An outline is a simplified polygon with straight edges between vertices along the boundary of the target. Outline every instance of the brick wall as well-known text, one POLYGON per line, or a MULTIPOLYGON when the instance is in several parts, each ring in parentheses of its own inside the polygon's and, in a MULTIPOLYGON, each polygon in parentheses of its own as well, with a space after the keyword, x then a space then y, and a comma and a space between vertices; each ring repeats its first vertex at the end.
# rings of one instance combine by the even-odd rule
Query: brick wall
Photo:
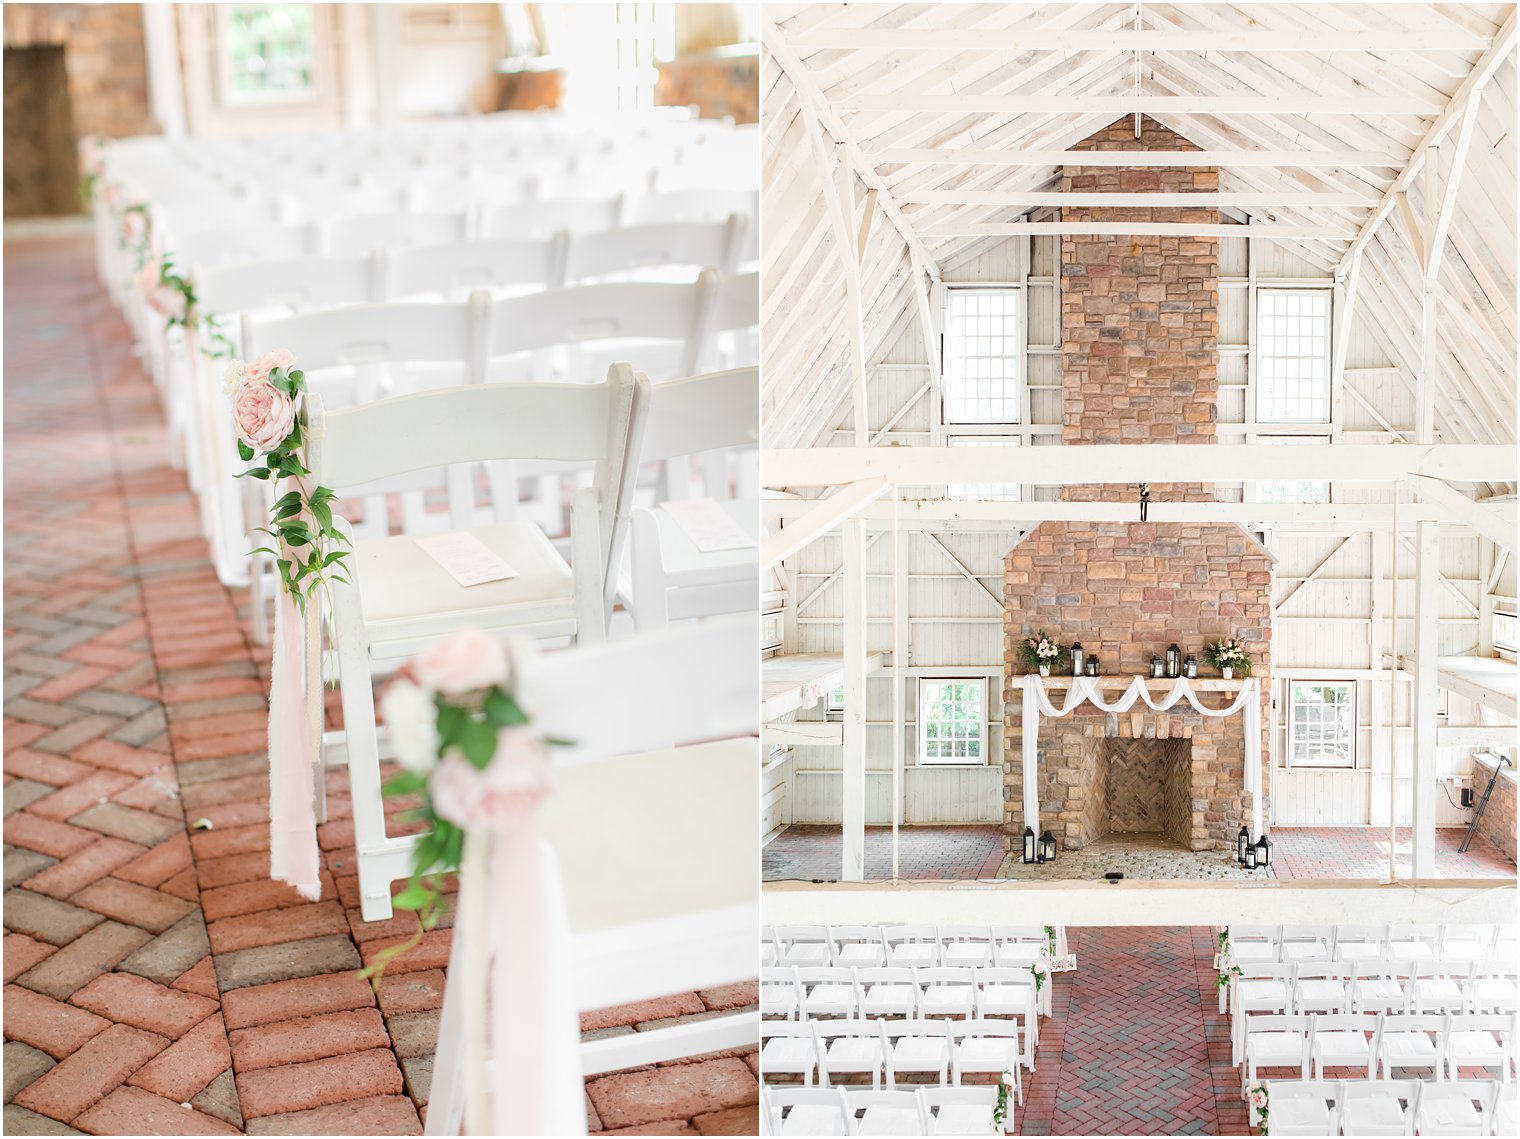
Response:
MULTIPOLYGON (((1514 862, 1517 854, 1517 801, 1515 769, 1511 767, 1502 770, 1477 831, 1478 836, 1492 844, 1514 862)), ((1474 756, 1473 783, 1475 797, 1481 795, 1493 770, 1493 761, 1481 756, 1474 756)))
MULTIPOLYGON (((1131 523, 1042 523, 1009 552, 1005 561, 1005 637, 1010 690, 1005 769, 1005 828, 1012 836, 1023 832, 1019 701, 1011 696, 1021 639, 1042 629, 1100 656, 1104 673, 1140 674, 1172 642, 1197 655, 1205 642, 1232 635, 1247 642, 1262 687, 1263 763, 1265 769, 1273 559, 1244 530, 1229 524, 1131 523)), ((1065 236, 1062 242, 1064 444, 1213 443, 1217 400, 1218 284, 1217 240, 1168 236, 1065 236)), ((1189 710, 1111 719, 1089 706, 1071 718, 1041 722, 1042 820, 1072 849, 1097 837, 1089 803, 1117 794, 1112 776, 1096 773, 1089 755, 1094 739, 1147 737, 1191 741, 1190 779, 1169 784, 1171 823, 1164 831, 1195 850, 1228 849, 1251 804, 1243 789, 1244 744, 1240 717, 1206 718, 1189 710)), ((1065 168, 1063 189, 1096 192, 1192 192, 1218 188, 1214 168, 1065 168)), ((1073 149, 1198 149, 1148 119, 1138 141, 1125 118, 1073 149)), ((1218 221, 1217 210, 1171 208, 1068 210, 1064 216, 1109 221, 1218 221)), ((1153 501, 1208 501, 1213 493, 1204 484, 1152 484, 1153 501)), ((1068 500, 1139 500, 1135 487, 1093 485, 1066 488, 1068 500)))
POLYGON ((659 105, 696 106, 702 118, 732 117, 738 125, 758 122, 758 54, 725 55, 721 52, 704 52, 660 64, 654 99, 659 105))
POLYGON ((6 4, 4 11, 4 42, 6 47, 64 46, 76 134, 121 137, 158 131, 158 126, 151 118, 141 4, 6 4))

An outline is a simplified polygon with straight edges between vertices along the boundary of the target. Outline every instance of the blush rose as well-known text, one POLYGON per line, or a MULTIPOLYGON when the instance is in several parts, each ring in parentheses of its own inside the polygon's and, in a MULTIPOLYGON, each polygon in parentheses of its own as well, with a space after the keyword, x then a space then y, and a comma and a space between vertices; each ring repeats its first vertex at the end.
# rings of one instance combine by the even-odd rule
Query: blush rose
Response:
POLYGON ((240 387, 233 397, 234 420, 238 437, 257 452, 266 453, 278 447, 292 431, 295 421, 295 404, 291 397, 281 392, 269 382, 249 380, 240 387))

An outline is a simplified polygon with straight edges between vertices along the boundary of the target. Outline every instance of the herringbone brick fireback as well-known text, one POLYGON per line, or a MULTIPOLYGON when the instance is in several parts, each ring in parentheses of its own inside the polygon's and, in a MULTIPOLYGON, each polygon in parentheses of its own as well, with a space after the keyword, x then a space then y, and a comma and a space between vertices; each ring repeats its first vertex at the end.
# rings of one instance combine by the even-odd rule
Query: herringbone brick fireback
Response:
POLYGON ((1106 739, 1101 744, 1103 760, 1107 767, 1108 831, 1124 833, 1163 833, 1186 847, 1191 837, 1191 794, 1190 789, 1191 741, 1182 739, 1106 739))

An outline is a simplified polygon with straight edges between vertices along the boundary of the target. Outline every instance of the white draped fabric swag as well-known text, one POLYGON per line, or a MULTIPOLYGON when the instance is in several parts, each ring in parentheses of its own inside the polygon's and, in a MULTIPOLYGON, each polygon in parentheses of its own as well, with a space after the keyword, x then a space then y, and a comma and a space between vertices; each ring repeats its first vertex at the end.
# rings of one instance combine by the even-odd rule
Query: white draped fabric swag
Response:
POLYGON ((1039 833, 1038 740, 1041 716, 1062 718, 1071 714, 1084 703, 1090 703, 1108 713, 1125 713, 1142 700, 1152 711, 1163 712, 1184 701, 1202 715, 1216 718, 1240 714, 1245 746, 1243 789, 1251 795, 1252 833, 1262 834, 1260 691, 1256 678, 1245 679, 1235 699, 1223 708, 1210 708, 1201 701, 1188 678, 1178 677, 1158 699, 1152 696, 1145 677, 1137 676, 1113 701, 1105 700, 1098 678, 1072 677, 1064 702, 1058 708, 1050 701, 1042 677, 1031 673, 1023 677, 1022 736, 1023 810, 1025 825, 1039 833))

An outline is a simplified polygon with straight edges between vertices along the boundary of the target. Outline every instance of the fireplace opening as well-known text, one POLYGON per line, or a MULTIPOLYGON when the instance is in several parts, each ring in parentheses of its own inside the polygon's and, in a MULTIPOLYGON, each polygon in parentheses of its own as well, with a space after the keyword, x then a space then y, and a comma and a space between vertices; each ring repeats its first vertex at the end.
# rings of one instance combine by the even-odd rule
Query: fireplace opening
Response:
POLYGON ((1089 798, 1089 820, 1086 829, 1090 842, 1109 840, 1134 841, 1170 848, 1190 849, 1192 834, 1192 740, 1184 738, 1108 738, 1091 741, 1095 752, 1093 793, 1089 798))

